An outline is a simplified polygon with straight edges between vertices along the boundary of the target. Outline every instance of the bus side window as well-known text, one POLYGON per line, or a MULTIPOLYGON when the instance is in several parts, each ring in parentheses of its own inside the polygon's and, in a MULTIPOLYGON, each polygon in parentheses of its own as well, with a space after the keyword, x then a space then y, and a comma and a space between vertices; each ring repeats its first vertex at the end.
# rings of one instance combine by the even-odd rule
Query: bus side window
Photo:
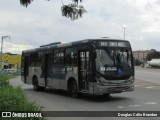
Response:
POLYGON ((31 55, 30 60, 30 66, 35 66, 36 62, 36 53, 31 53, 30 57, 31 55))
POLYGON ((64 64, 64 50, 55 50, 54 53, 54 64, 64 64))
POLYGON ((42 66, 43 54, 43 52, 39 52, 37 55, 36 60, 36 66, 42 66))
POLYGON ((65 60, 66 64, 70 65, 77 64, 77 53, 75 48, 67 48, 66 51, 66 57, 65 55, 66 59, 65 60))

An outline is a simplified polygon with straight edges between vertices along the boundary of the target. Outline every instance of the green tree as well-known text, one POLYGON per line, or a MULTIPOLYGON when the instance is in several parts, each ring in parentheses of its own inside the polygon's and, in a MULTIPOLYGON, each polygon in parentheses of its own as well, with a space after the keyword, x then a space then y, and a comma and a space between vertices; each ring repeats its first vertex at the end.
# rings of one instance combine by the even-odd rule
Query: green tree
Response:
MULTIPOLYGON (((61 0, 62 4, 61 10, 62 12, 62 16, 69 18, 72 20, 75 20, 81 17, 82 17, 83 14, 87 12, 82 5, 79 5, 79 2, 82 2, 82 0, 72 0, 73 2, 71 4, 67 5, 64 4, 63 0, 61 0)), ((25 7, 29 7, 27 6, 33 2, 33 0, 32 0, 20 0, 20 4, 24 6, 25 7)), ((50 0, 46 0, 48 1, 50 0)))
POLYGON ((147 56, 147 60, 150 61, 151 59, 160 58, 160 52, 156 51, 152 51, 154 52, 150 52, 147 56))

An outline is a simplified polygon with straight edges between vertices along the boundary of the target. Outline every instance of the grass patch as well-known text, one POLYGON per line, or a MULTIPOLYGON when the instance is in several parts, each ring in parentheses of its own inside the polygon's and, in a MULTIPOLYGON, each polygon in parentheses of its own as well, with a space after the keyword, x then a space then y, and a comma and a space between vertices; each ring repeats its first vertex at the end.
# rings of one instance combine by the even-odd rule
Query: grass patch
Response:
POLYGON ((0 87, 5 86, 9 86, 9 79, 14 78, 18 75, 10 74, 0 74, 0 87))
MULTIPOLYGON (((13 112, 17 111, 22 112, 29 111, 40 112, 41 108, 41 106, 39 106, 32 102, 29 102, 25 96, 21 88, 19 87, 14 87, 10 85, 9 86, 9 82, 8 80, 12 78, 16 77, 16 75, 8 75, 4 74, 6 75, 0 75, 0 111, 15 111, 13 112)), ((18 118, 1 118, 1 120, 42 120, 45 118, 20 118, 16 117, 18 118)))

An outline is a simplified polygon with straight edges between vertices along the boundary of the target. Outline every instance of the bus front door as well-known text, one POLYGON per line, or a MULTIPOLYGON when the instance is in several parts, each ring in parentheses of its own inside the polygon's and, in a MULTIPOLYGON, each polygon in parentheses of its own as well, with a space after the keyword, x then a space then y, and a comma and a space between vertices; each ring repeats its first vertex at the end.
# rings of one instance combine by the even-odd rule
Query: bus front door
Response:
POLYGON ((89 74, 90 62, 90 52, 86 50, 87 51, 79 51, 79 86, 80 90, 89 90, 89 83, 88 85, 89 81, 89 77, 90 78, 89 74))

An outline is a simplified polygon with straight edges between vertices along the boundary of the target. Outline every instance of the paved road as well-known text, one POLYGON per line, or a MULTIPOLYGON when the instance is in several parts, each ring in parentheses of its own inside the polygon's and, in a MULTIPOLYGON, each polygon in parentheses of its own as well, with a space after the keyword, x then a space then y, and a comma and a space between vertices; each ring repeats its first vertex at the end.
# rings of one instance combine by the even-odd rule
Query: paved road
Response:
POLYGON ((160 69, 156 69, 146 68, 135 67, 135 75, 136 79, 144 80, 156 83, 159 83, 160 85, 160 69))
MULTIPOLYGON (((134 92, 123 93, 119 94, 114 94, 107 98, 98 97, 94 96, 89 96, 85 95, 78 99, 72 98, 65 93, 66 92, 59 91, 47 90, 44 92, 35 92, 32 87, 32 85, 27 85, 23 84, 20 80, 20 77, 13 79, 9 82, 15 86, 21 86, 30 101, 34 101, 38 104, 44 106, 43 110, 46 111, 160 111, 160 84, 155 87, 150 87, 150 83, 144 82, 146 81, 137 81, 136 84, 136 88, 134 92)), ((102 118, 104 117, 98 118, 90 118, 92 117, 87 118, 81 117, 76 118, 72 117, 73 118, 54 117, 56 118, 47 118, 51 120, 53 119, 56 120, 85 120, 95 120, 99 119, 106 120, 153 120, 159 120, 160 118, 153 118, 155 117, 149 118, 145 118, 141 117, 135 118, 122 118, 124 117, 116 118, 108 118, 110 117, 102 118)))

